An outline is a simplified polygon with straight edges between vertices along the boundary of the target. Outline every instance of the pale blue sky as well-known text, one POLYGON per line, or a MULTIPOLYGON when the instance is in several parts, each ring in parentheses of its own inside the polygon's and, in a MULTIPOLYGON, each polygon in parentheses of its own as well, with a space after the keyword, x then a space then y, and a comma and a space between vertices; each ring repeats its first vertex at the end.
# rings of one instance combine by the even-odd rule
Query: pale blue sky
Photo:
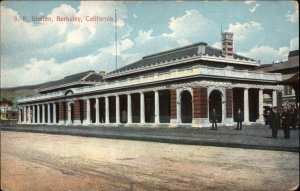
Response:
POLYGON ((6 87, 40 83, 51 80, 55 80, 71 74, 88 70, 104 70, 108 72, 115 69, 114 50, 114 22, 85 22, 81 23, 71 22, 62 24, 58 22, 49 23, 14 21, 14 17, 48 16, 54 18, 58 16, 75 16, 84 18, 88 16, 114 17, 114 9, 118 11, 118 41, 119 47, 118 60, 119 66, 124 66, 142 58, 146 55, 173 48, 202 41, 216 47, 220 47, 221 22, 223 30, 234 32, 234 52, 259 60, 264 64, 287 59, 287 55, 290 50, 299 49, 299 8, 295 1, 186 1, 182 2, 168 1, 141 1, 107 2, 93 1, 88 2, 72 1, 7 1, 1 3, 1 86, 6 87), (15 80, 10 80, 13 75, 15 80))

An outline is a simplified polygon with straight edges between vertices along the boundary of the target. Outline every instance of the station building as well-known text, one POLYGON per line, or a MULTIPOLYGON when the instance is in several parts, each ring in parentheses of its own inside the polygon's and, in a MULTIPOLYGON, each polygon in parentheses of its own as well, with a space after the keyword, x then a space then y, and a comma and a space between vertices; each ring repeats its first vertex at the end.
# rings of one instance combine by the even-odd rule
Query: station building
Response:
MULTIPOLYGON (((289 52, 287 60, 271 64, 265 64, 260 66, 255 69, 258 71, 260 71, 272 73, 281 73, 283 82, 278 83, 284 85, 283 87, 282 96, 282 102, 284 106, 291 105, 299 105, 299 82, 298 84, 299 78, 299 50, 294 50, 289 52)), ((267 106, 267 104, 271 105, 271 100, 268 96, 265 101, 267 106)))
POLYGON ((263 110, 263 100, 264 94, 268 94, 272 99, 272 105, 280 107, 282 100, 282 86, 276 84, 283 79, 280 73, 268 73, 255 70, 260 64, 255 60, 233 53, 233 34, 225 31, 222 35, 222 50, 212 47, 203 42, 198 43, 146 56, 136 62, 125 66, 104 75, 93 71, 89 71, 69 76, 57 81, 53 81, 43 84, 38 90, 39 96, 25 97, 18 99, 19 117, 19 123, 23 124, 72 125, 119 126, 133 126, 176 127, 180 126, 193 127, 205 127, 210 126, 210 113, 214 107, 218 114, 218 121, 221 125, 230 126, 234 123, 236 111, 240 108, 244 113, 245 124, 256 123, 264 123, 263 110))

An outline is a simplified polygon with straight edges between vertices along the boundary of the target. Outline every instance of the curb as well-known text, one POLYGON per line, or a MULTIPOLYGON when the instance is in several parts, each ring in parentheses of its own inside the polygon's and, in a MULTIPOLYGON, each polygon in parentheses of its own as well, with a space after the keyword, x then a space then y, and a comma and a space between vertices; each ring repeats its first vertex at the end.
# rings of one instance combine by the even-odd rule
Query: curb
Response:
POLYGON ((190 138, 174 136, 172 137, 168 136, 138 135, 139 134, 132 135, 120 134, 110 133, 96 132, 86 131, 90 129, 74 128, 69 128, 71 127, 61 129, 37 128, 25 127, 27 128, 21 127, 0 127, 1 131, 8 131, 23 132, 38 133, 58 135, 66 135, 75 136, 88 137, 97 138, 120 139, 126 140, 143 141, 153 142, 166 143, 175 144, 194 145, 211 146, 224 147, 228 147, 248 149, 265 150, 280 151, 295 152, 299 152, 299 147, 287 147, 273 146, 255 145, 235 143, 227 143, 215 141, 200 140, 195 138, 190 138), (72 130, 83 130, 80 132, 72 132, 72 130))

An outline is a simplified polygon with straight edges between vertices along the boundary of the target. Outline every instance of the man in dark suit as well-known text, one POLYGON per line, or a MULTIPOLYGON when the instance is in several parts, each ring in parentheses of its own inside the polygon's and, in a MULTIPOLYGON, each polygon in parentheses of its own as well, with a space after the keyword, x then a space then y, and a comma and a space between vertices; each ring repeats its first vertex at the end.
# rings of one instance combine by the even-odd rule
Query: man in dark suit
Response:
POLYGON ((239 108, 237 113, 236 114, 237 127, 236 130, 242 130, 242 122, 244 121, 244 117, 243 113, 242 113, 240 108, 239 108))
POLYGON ((211 114, 211 118, 210 121, 212 124, 212 130, 217 130, 217 124, 218 116, 214 107, 213 110, 211 114))
POLYGON ((278 130, 280 127, 280 115, 278 111, 277 112, 277 107, 273 107, 273 109, 270 114, 270 127, 272 130, 272 138, 277 138, 277 134, 278 130))
POLYGON ((283 111, 281 118, 282 120, 282 127, 284 131, 284 137, 288 139, 290 138, 290 131, 289 127, 291 123, 291 115, 289 110, 285 108, 283 111))
POLYGON ((291 121, 292 129, 295 130, 296 130, 296 126, 297 112, 296 106, 292 106, 290 113, 291 113, 291 121))

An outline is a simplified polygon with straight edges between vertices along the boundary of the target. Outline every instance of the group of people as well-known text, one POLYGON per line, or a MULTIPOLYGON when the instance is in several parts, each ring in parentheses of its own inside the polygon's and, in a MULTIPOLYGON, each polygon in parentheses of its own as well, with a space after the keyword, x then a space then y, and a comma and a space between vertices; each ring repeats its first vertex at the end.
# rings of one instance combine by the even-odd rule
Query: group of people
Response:
POLYGON ((278 129, 282 128, 284 132, 284 137, 288 139, 290 138, 290 128, 291 126, 293 130, 296 130, 297 118, 297 111, 296 107, 290 107, 292 108, 285 107, 281 112, 277 110, 277 107, 273 107, 271 111, 267 120, 268 120, 270 127, 272 130, 272 138, 277 138, 277 135, 278 129))
MULTIPOLYGON (((217 130, 217 123, 219 122, 218 119, 218 115, 214 107, 212 110, 212 112, 210 116, 210 121, 212 124, 212 130, 217 130)), ((237 126, 236 130, 242 130, 242 122, 244 121, 244 117, 243 113, 239 107, 237 114, 236 112, 236 114, 235 118, 237 122, 237 126)))
MULTIPOLYGON (((284 137, 288 139, 290 138, 290 128, 291 126, 293 130, 296 130, 297 118, 297 110, 296 106, 293 106, 289 107, 284 107, 284 108, 280 113, 277 109, 277 107, 273 107, 269 113, 269 114, 266 120, 268 120, 268 125, 269 123, 271 130, 272 128, 272 138, 277 138, 278 129, 282 128, 284 131, 284 137)), ((237 123, 236 130, 242 130, 242 124, 244 120, 244 116, 243 113, 240 108, 239 108, 236 114, 235 115, 235 119, 237 123)), ((214 107, 210 116, 210 121, 212 124, 212 130, 217 130, 218 116, 217 112, 216 111, 214 107)))

